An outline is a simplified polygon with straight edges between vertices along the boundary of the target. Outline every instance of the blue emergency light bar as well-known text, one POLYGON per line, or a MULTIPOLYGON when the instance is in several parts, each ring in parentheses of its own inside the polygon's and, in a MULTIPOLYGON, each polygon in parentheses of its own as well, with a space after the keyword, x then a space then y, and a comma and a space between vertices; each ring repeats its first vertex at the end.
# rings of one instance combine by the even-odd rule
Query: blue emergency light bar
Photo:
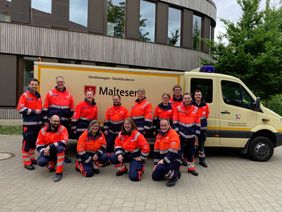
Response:
POLYGON ((215 67, 211 65, 205 65, 200 68, 200 72, 213 73, 217 72, 216 71, 215 67))

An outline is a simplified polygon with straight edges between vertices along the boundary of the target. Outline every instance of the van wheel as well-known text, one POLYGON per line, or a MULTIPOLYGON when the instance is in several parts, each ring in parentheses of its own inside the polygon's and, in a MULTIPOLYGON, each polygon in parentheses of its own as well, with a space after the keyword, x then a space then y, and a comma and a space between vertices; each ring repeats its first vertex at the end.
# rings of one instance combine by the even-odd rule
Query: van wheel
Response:
POLYGON ((258 136, 251 141, 248 152, 250 159, 257 161, 267 161, 272 157, 274 150, 274 146, 270 139, 267 138, 262 136, 258 136))

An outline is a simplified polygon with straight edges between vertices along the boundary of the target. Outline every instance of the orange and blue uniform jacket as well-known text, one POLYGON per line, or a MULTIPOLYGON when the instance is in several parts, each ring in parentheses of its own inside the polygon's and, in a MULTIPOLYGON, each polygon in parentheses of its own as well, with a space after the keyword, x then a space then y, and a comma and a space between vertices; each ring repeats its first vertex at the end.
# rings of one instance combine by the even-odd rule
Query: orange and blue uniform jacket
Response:
POLYGON ((104 126, 104 130, 110 131, 108 132, 116 135, 121 131, 122 125, 125 119, 129 116, 128 111, 125 107, 120 105, 121 106, 113 106, 107 109, 105 116, 104 126))
POLYGON ((29 90, 22 94, 20 98, 18 103, 17 110, 22 114, 23 118, 23 126, 38 126, 42 125, 42 115, 40 114, 36 114, 35 110, 42 110, 42 103, 41 98, 39 92, 34 92, 36 93, 31 92, 30 89, 29 90))
POLYGON ((131 117, 134 121, 137 127, 137 128, 141 133, 145 131, 143 130, 150 130, 151 128, 153 117, 152 105, 144 98, 143 100, 139 100, 139 99, 136 100, 134 105, 131 110, 131 117))
POLYGON ((73 114, 74 108, 74 103, 72 95, 66 89, 65 87, 63 91, 59 91, 55 86, 55 88, 49 91, 46 96, 43 109, 45 113, 44 119, 46 120, 53 115, 58 115, 60 118, 61 122, 70 121, 71 118, 73 114))
POLYGON ((173 94, 173 98, 172 96, 170 100, 173 110, 174 109, 179 106, 182 105, 183 100, 183 96, 181 94, 179 98, 176 98, 173 94))
POLYGON ((90 102, 86 99, 83 101, 82 101, 76 106, 75 111, 72 118, 72 125, 73 123, 72 129, 78 132, 83 132, 88 129, 89 123, 93 120, 97 120, 97 116, 98 110, 95 101, 90 102))
POLYGON ((96 134, 97 135, 93 135, 87 130, 85 131, 84 131, 80 137, 79 137, 77 145, 77 151, 79 159, 78 160, 83 162, 85 163, 89 163, 92 159, 92 158, 95 153, 99 157, 105 153, 106 149, 106 142, 104 134, 99 130, 96 134))
POLYGON ((193 138, 200 134, 200 129, 201 129, 199 116, 198 115, 198 109, 196 106, 192 105, 184 106, 184 104, 183 104, 179 106, 173 111, 173 127, 182 137, 187 138, 193 138))
POLYGON ((117 137, 115 141, 115 155, 117 156, 120 154, 125 155, 131 158, 135 158, 141 156, 141 157, 144 161, 148 156, 150 152, 150 147, 147 141, 143 135, 137 130, 133 130, 130 135, 125 132, 121 131, 117 137))
POLYGON ((175 130, 174 130, 170 128, 167 132, 164 133, 160 131, 156 138, 156 140, 154 146, 154 164, 158 163, 162 158, 163 160, 165 165, 175 161, 179 162, 180 165, 181 163, 181 153, 180 140, 178 135, 175 130))
POLYGON ((47 126, 46 126, 40 130, 37 140, 36 144, 37 150, 40 154, 48 145, 50 145, 50 149, 53 149, 59 146, 61 146, 66 147, 68 140, 68 132, 66 128, 62 125, 60 125, 57 131, 52 131, 51 128, 50 124, 47 126))
POLYGON ((203 99, 199 105, 198 105, 196 101, 193 101, 192 104, 197 107, 198 107, 198 112, 200 120, 201 126, 201 130, 207 130, 207 124, 208 124, 207 120, 209 116, 209 107, 207 103, 206 103, 203 99))
POLYGON ((160 120, 165 119, 170 121, 171 123, 172 121, 172 106, 170 102, 167 106, 162 105, 164 104, 162 103, 160 103, 155 109, 154 113, 153 126, 154 130, 160 131, 160 120))

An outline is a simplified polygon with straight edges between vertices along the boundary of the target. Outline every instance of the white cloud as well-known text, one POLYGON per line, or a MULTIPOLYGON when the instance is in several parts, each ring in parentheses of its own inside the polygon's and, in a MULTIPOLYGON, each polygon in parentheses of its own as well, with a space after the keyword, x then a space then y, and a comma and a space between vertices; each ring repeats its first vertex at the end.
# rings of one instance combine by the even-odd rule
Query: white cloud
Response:
MULTIPOLYGON (((217 36, 221 33, 225 33, 225 28, 223 24, 220 20, 221 19, 225 19, 229 20, 233 22, 237 22, 239 19, 242 13, 241 9, 236 0, 214 0, 215 3, 217 8, 217 16, 215 32, 215 39, 217 42, 217 36)), ((275 7, 279 6, 280 3, 281 5, 281 0, 271 0, 270 6, 275 7)), ((264 8, 265 6, 265 1, 267 0, 262 0, 260 6, 260 8, 264 8)))

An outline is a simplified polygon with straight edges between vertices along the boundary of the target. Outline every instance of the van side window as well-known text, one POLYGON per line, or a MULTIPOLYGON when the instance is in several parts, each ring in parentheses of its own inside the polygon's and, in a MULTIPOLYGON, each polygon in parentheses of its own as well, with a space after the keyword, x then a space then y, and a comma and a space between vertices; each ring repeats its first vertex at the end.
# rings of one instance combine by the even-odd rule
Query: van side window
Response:
POLYGON ((245 89, 239 84, 234 82, 227 81, 223 81, 221 82, 223 101, 227 104, 228 104, 244 108, 249 109, 254 109, 254 101, 253 99, 245 89))
POLYGON ((196 90, 201 90, 203 97, 203 98, 206 102, 207 103, 211 103, 213 99, 213 80, 211 79, 206 79, 192 78, 191 81, 191 88, 190 90, 193 94, 195 91, 196 90))

